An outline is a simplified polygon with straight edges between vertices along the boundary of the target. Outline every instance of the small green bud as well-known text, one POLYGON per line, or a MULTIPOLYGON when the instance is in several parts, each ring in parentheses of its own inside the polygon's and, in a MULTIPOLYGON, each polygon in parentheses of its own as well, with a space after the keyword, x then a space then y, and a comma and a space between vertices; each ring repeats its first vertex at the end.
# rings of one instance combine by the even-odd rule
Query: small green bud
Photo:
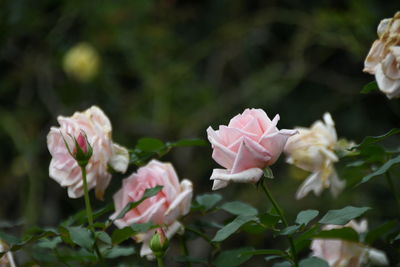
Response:
POLYGON ((156 257, 163 257, 169 245, 169 241, 161 227, 156 230, 156 232, 152 237, 150 241, 150 247, 156 257))

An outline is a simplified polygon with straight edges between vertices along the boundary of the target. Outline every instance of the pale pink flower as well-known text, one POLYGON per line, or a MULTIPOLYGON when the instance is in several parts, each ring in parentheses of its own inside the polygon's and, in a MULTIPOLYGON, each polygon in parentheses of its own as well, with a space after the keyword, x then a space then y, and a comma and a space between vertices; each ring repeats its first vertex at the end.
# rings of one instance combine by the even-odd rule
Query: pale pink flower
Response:
MULTIPOLYGON (((388 260, 384 252, 371 248, 364 244, 356 242, 345 241, 338 239, 314 239, 311 244, 312 255, 323 259, 328 262, 330 267, 358 267, 365 266, 369 261, 375 265, 388 265, 388 260)), ((367 222, 365 219, 359 223, 353 220, 344 226, 336 225, 326 225, 323 230, 327 230, 338 229, 344 227, 350 227, 357 231, 360 234, 367 232, 367 222)))
POLYGON ((334 151, 337 141, 337 136, 333 119, 329 113, 325 113, 323 117, 324 121, 317 121, 309 128, 296 127, 295 129, 299 131, 299 134, 290 138, 285 147, 285 152, 287 155, 287 162, 307 171, 312 172, 310 176, 305 180, 296 193, 296 198, 299 199, 304 197, 312 190, 318 197, 325 188, 329 188, 334 196, 337 196, 344 188, 346 182, 339 180, 333 164, 339 160, 334 151))
POLYGON ((76 150, 73 138, 76 138, 78 143, 82 149, 87 149, 87 144, 82 132, 86 134, 88 143, 93 147, 93 153, 86 167, 88 187, 90 189, 95 188, 97 198, 101 199, 111 179, 111 175, 108 168, 111 167, 116 171, 123 173, 126 171, 129 161, 129 155, 127 149, 112 142, 111 136, 112 130, 110 121, 100 108, 94 106, 82 112, 75 112, 72 117, 68 117, 58 116, 57 120, 61 127, 51 127, 50 131, 47 136, 47 143, 49 151, 52 156, 49 169, 49 175, 63 187, 68 187, 68 195, 72 198, 80 198, 83 194, 83 182, 80 168, 77 162, 69 152, 65 143, 67 143, 72 153, 76 150))
POLYGON ((272 165, 279 157, 285 145, 288 138, 297 132, 294 130, 279 130, 276 126, 279 120, 279 115, 276 115, 272 121, 262 109, 246 109, 243 113, 236 116, 230 120, 228 126, 221 125, 218 130, 213 130, 210 126, 207 130, 208 138, 212 145, 213 151, 212 158, 219 164, 226 169, 214 169, 211 178, 214 181, 212 190, 216 190, 225 187, 231 182, 255 183, 260 179, 263 174, 263 168, 272 165))
MULTIPOLYGON (((163 163, 156 160, 153 160, 146 165, 140 168, 134 173, 123 181, 122 188, 114 195, 115 213, 109 218, 115 219, 122 210, 128 203, 137 201, 141 199, 146 189, 149 189, 159 185, 163 186, 162 190, 156 195, 147 199, 135 208, 126 213, 123 218, 115 220, 114 223, 120 228, 137 223, 145 223, 150 222, 165 227, 165 236, 169 239, 178 231, 183 230, 183 226, 177 221, 180 217, 185 215, 189 212, 192 196, 192 184, 189 180, 185 179, 180 182, 176 173, 172 165, 168 163, 163 163)), ((144 242, 141 251, 141 256, 153 257, 149 244, 153 231, 139 234, 132 237, 138 242, 144 242)))
POLYGON ((375 40, 365 60, 363 71, 374 75, 380 90, 386 94, 388 98, 400 97, 400 12, 398 12, 393 16, 395 17, 382 20, 378 27, 377 32, 379 39, 375 40))

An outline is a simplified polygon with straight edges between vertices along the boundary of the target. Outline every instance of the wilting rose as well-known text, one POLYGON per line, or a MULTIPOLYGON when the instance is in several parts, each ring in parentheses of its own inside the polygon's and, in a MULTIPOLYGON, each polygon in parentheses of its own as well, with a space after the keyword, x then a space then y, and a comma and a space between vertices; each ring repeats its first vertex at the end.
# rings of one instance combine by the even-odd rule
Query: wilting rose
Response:
POLYGON ((110 182, 111 175, 108 171, 109 165, 116 171, 124 173, 127 168, 129 160, 129 155, 126 149, 112 142, 111 135, 112 129, 110 121, 100 108, 93 106, 83 112, 75 112, 72 117, 67 117, 59 116, 57 119, 61 127, 51 127, 50 131, 47 137, 47 142, 48 148, 52 157, 49 169, 49 175, 63 187, 68 187, 68 195, 72 198, 77 198, 83 196, 83 184, 81 170, 76 160, 69 152, 75 153, 76 150, 73 138, 77 138, 78 144, 84 146, 82 132, 86 134, 88 143, 92 146, 93 153, 86 167, 88 187, 90 189, 95 188, 97 198, 102 198, 105 190, 110 182), (70 152, 65 143, 65 142, 67 142, 70 152))
POLYGON ((304 128, 298 127, 299 134, 290 138, 285 147, 285 152, 287 155, 287 162, 312 173, 303 183, 297 192, 296 197, 299 199, 307 195, 310 191, 314 191, 315 195, 320 195, 325 188, 330 188, 332 194, 336 196, 345 186, 345 182, 338 179, 337 173, 334 168, 334 162, 338 162, 338 158, 334 152, 337 141, 337 136, 333 120, 329 113, 324 113, 324 122, 320 121, 316 121, 310 128, 304 128))
MULTIPOLYGON (((361 243, 346 241, 338 239, 314 239, 311 244, 312 255, 323 259, 328 262, 330 267, 358 267, 365 266, 369 261, 375 265, 388 265, 388 261, 385 254, 381 251, 369 247, 361 243)), ((351 221, 344 226, 334 225, 328 225, 324 227, 324 230, 330 230, 345 227, 351 227, 360 234, 367 232, 367 222, 364 220, 359 223, 355 221, 351 221)))
POLYGON ((391 18, 382 20, 379 25, 377 31, 379 39, 374 42, 369 52, 364 64, 364 70, 362 71, 375 75, 378 86, 382 92, 386 94, 388 98, 400 97, 400 12, 398 12, 391 18))
MULTIPOLYGON (((123 218, 115 220, 114 223, 120 228, 136 223, 145 223, 150 222, 164 227, 166 236, 169 240, 178 230, 183 230, 183 226, 177 221, 181 216, 185 215, 189 212, 192 196, 192 184, 189 180, 185 179, 179 183, 178 177, 172 165, 168 163, 163 163, 156 160, 151 160, 146 166, 139 168, 137 172, 123 180, 122 188, 114 195, 115 212, 110 218, 115 219, 121 211, 128 203, 137 201, 141 199, 146 189, 152 188, 158 185, 163 186, 162 190, 156 195, 145 200, 135 208, 126 213, 123 218)), ((153 234, 153 230, 148 232, 139 234, 133 237, 138 242, 144 242, 141 251, 141 256, 153 257, 152 251, 149 247, 149 241, 153 234)))
MULTIPOLYGON (((16 267, 16 265, 12 254, 10 251, 6 253, 1 257, 0 258, 0 267, 16 267)), ((7 250, 8 248, 6 244, 2 241, 0 239, 0 252, 3 252, 7 250)))
POLYGON ((293 130, 279 130, 276 126, 279 120, 279 115, 276 115, 272 121, 262 109, 246 109, 243 113, 236 116, 230 120, 228 126, 221 125, 218 130, 213 130, 210 126, 207 130, 208 138, 212 145, 213 151, 212 158, 219 164, 226 169, 214 169, 211 178, 214 182, 213 187, 213 191, 227 186, 231 182, 255 183, 260 179, 263 174, 263 168, 272 165, 279 157, 289 137, 297 132, 293 130))

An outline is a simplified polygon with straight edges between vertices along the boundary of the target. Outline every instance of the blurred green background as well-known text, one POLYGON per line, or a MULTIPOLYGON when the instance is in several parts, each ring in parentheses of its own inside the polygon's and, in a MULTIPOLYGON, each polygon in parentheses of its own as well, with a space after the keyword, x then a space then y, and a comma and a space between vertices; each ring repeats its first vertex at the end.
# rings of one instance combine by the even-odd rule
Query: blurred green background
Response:
MULTIPOLYGON (((17 221, 22 219, 26 225, 54 226, 83 206, 83 199, 68 199, 66 191, 48 177, 49 154, 45 143, 50 126, 57 126, 56 117, 60 115, 70 116, 75 111, 98 105, 105 111, 113 125, 114 141, 133 148, 139 137, 148 136, 172 141, 190 137, 206 138, 206 128, 211 125, 214 129, 248 107, 262 108, 272 117, 279 112, 281 119, 278 128, 292 128, 296 126, 308 126, 327 111, 331 112, 336 124, 338 135, 359 143, 365 135, 379 135, 398 125, 400 110, 399 100, 389 100, 379 92, 363 96, 359 93, 365 84, 374 80, 373 76, 362 73, 364 59, 376 35, 376 27, 381 19, 393 16, 398 6, 397 1, 361 0, 339 1, 335 0, 303 1, 212 0, 194 1, 162 0, 106 1, 2 0, 0 4, 0 214, 1 220, 17 221), (63 65, 65 54, 82 41, 94 48, 100 60, 93 77, 84 80, 65 71, 63 65)), ((369 213, 378 222, 395 214, 394 203, 385 184, 379 181, 354 189, 348 189, 335 201, 327 191, 319 199, 311 195, 300 201, 295 201, 294 194, 301 181, 292 176, 304 176, 286 165, 283 156, 273 168, 277 178, 270 185, 275 195, 292 219, 300 209, 312 208, 323 210, 341 207, 348 204, 380 207, 369 213)), ((208 179, 213 168, 218 166, 211 160, 211 147, 178 148, 162 159, 173 162, 181 178, 187 177, 193 180, 196 194, 210 192, 212 183, 208 179)), ((254 194, 254 186, 234 185, 220 192, 228 200, 243 200, 264 209, 269 205, 261 192, 254 194)), ((261 247, 273 246, 271 237, 252 236, 248 243, 261 247)), ((117 176, 107 191, 106 202, 110 200, 122 180, 117 176)), ((235 242, 227 242, 226 247, 235 247, 235 242)), ((98 207, 104 204, 95 202, 94 206, 98 207)))

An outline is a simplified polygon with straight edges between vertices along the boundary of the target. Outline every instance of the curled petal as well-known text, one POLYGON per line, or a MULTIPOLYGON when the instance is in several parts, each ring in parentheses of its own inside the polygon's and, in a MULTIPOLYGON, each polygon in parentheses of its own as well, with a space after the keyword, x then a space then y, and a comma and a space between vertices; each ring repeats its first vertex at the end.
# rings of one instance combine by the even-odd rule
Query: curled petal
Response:
POLYGON ((320 179, 321 172, 314 172, 305 180, 299 188, 296 194, 296 199, 300 199, 306 196, 310 191, 314 191, 314 193, 318 196, 320 195, 324 188, 323 186, 322 179, 320 179))
POLYGON ((191 201, 193 193, 193 187, 192 183, 188 180, 187 181, 186 179, 181 182, 181 186, 182 190, 168 208, 165 213, 165 223, 170 223, 174 221, 180 216, 186 215, 189 212, 190 206, 191 201))
POLYGON ((216 190, 222 188, 226 186, 231 182, 238 183, 257 183, 262 176, 263 174, 263 170, 259 168, 252 168, 241 172, 232 174, 227 170, 221 169, 214 169, 212 174, 210 178, 210 180, 221 181, 226 183, 221 184, 221 183, 218 184, 213 186, 213 190, 216 190))
POLYGON ((370 248, 369 250, 368 248, 367 254, 369 259, 373 265, 384 266, 389 265, 389 262, 385 253, 381 251, 376 249, 370 248))
POLYGON ((346 184, 346 182, 342 180, 340 180, 335 170, 333 170, 333 171, 330 177, 329 176, 330 186, 330 190, 333 196, 336 197, 338 196, 341 191, 345 188, 346 184))
POLYGON ((112 149, 113 155, 111 158, 109 163, 114 170, 119 172, 121 173, 125 173, 127 169, 129 162, 129 154, 127 149, 115 143, 112 144, 112 149))
POLYGON ((384 70, 383 72, 382 64, 380 64, 376 67, 376 71, 375 76, 378 86, 379 87, 381 91, 385 93, 389 99, 399 96, 400 92, 400 80, 395 80, 391 79, 385 75, 384 70))
POLYGON ((215 131, 210 127, 209 126, 207 130, 208 138, 213 147, 213 151, 212 158, 219 164, 224 167, 228 169, 231 169, 233 165, 236 155, 236 153, 232 151, 219 142, 218 139, 219 139, 215 131))

